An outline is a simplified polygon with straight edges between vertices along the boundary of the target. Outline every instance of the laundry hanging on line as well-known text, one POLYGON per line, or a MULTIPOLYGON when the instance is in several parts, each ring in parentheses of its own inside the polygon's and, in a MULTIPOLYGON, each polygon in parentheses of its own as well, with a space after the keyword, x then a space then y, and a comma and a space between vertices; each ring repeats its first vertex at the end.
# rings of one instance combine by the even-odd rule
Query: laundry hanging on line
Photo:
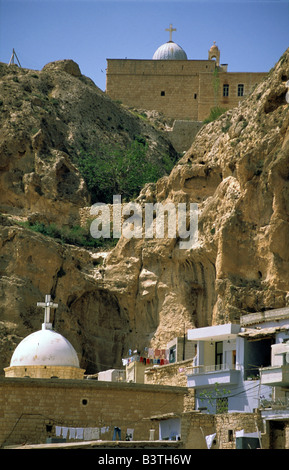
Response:
POLYGON ((102 427, 101 430, 97 427, 92 427, 84 428, 78 427, 56 426, 55 429, 55 433, 57 437, 61 437, 65 439, 67 438, 71 439, 90 440, 98 440, 100 437, 100 432, 104 433, 109 431, 109 427, 102 427))

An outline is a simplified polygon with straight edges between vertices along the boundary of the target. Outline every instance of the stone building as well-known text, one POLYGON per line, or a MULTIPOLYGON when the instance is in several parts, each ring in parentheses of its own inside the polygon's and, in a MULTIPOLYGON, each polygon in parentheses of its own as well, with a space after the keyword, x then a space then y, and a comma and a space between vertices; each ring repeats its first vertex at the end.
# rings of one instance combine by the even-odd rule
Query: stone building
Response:
POLYGON ((104 441, 125 440, 127 434, 133 435, 134 440, 148 441, 152 424, 149 416, 172 412, 178 414, 183 413, 188 392, 186 387, 161 386, 122 383, 118 381, 111 382, 96 380, 90 376, 84 376, 85 370, 80 368, 76 351, 67 339, 53 329, 50 320, 50 310, 59 306, 51 300, 51 295, 47 295, 44 302, 36 303, 45 310, 42 329, 29 335, 20 342, 13 353, 9 367, 5 368, 5 378, 0 380, 0 447, 16 446, 22 443, 33 444, 44 444, 52 442, 86 443, 99 440, 104 441), (119 431, 115 437, 115 429, 119 431))
MULTIPOLYGON (((84 370, 80 369, 77 355, 72 345, 61 335, 53 330, 50 321, 50 309, 58 307, 47 295, 44 303, 37 303, 46 310, 42 330, 31 334, 19 343, 12 356, 10 367, 5 368, 5 378, 0 379, 0 448, 44 445, 86 447, 108 449, 115 447, 153 449, 203 449, 212 448, 227 449, 260 447, 265 448, 288 448, 288 408, 287 404, 289 348, 288 337, 288 308, 244 316, 240 325, 225 325, 188 330, 188 341, 194 335, 192 343, 186 342, 186 350, 198 355, 187 359, 184 351, 177 354, 178 346, 183 347, 179 337, 169 343, 169 350, 156 350, 147 370, 141 361, 132 361, 143 366, 141 384, 134 379, 130 383, 114 379, 110 369, 111 381, 95 379, 96 377, 84 375, 84 370), (240 389, 234 391, 231 369, 235 372, 234 352, 237 348, 236 365, 242 350, 246 351, 246 361, 251 365, 253 357, 258 367, 256 350, 263 354, 272 347, 272 364, 260 360, 263 365, 262 372, 261 386, 249 385, 258 391, 258 399, 262 399, 262 406, 253 404, 247 409, 240 401, 240 389), (217 382, 226 387, 229 383, 233 396, 227 412, 211 413, 198 405, 198 389, 203 383, 192 385, 192 378, 200 381, 206 379, 206 389, 217 382), (216 370, 198 370, 200 359, 215 340, 217 345, 223 344, 222 354, 230 364, 223 368, 221 357, 216 370), (273 403, 263 398, 263 387, 275 387, 273 403), (241 342, 253 340, 254 349, 236 347, 237 334, 241 342), (166 353, 176 346, 173 362, 166 362, 166 353), (195 374, 190 373, 191 368, 199 373, 195 374), (210 331, 204 337, 204 329, 210 331), (201 343, 195 348, 195 342, 201 343)), ((217 362, 220 353, 218 348, 214 348, 217 362)), ((209 360, 214 356, 207 354, 209 360)))
POLYGON ((157 110, 169 118, 177 120, 188 120, 196 122, 203 121, 210 113, 211 108, 218 106, 227 109, 234 107, 250 93, 255 85, 265 76, 265 72, 256 73, 246 72, 227 72, 228 64, 220 64, 220 51, 215 42, 208 51, 208 58, 203 60, 189 60, 186 53, 179 45, 172 41, 172 32, 177 30, 169 26, 170 40, 157 49, 151 60, 133 59, 107 59, 106 93, 114 100, 118 100, 129 106, 147 110, 157 110))

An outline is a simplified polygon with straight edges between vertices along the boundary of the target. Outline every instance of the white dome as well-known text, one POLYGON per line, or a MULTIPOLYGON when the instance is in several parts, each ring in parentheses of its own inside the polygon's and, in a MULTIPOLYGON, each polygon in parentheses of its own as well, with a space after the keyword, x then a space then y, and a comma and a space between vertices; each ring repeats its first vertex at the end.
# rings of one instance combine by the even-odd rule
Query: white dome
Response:
POLYGON ((43 329, 33 333, 22 340, 16 348, 11 359, 10 366, 31 366, 35 365, 56 366, 62 366, 79 367, 79 361, 75 350, 68 340, 67 340, 60 334, 51 329, 43 329))
POLYGON ((187 60, 187 56, 184 50, 178 45, 172 41, 169 41, 161 46, 157 49, 153 56, 153 60, 187 60))

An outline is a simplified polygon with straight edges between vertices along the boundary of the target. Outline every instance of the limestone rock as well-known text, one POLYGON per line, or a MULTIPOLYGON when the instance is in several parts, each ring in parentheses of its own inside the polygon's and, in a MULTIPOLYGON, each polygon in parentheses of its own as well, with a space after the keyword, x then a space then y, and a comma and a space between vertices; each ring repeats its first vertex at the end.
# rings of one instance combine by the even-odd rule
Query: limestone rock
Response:
MULTIPOLYGON (((227 322, 237 322, 242 314, 288 305, 289 289, 288 219, 289 183, 289 110, 286 98, 289 64, 288 49, 271 72, 239 106, 225 113, 216 121, 202 127, 190 149, 176 165, 170 175, 144 187, 136 201, 143 206, 147 202, 199 203, 198 243, 190 249, 179 249, 179 239, 127 239, 121 237, 116 247, 106 254, 61 243, 16 224, 17 218, 25 217, 31 220, 63 220, 70 224, 72 218, 80 220, 89 204, 89 197, 77 172, 70 160, 72 145, 78 145, 83 132, 82 121, 92 119, 91 109, 87 105, 90 99, 92 86, 69 65, 70 73, 60 70, 63 64, 56 64, 55 75, 48 75, 49 67, 41 72, 42 83, 65 109, 55 132, 55 121, 45 114, 45 124, 35 119, 35 112, 44 113, 40 102, 25 102, 19 107, 5 103, 1 119, 3 130, 0 139, 1 163, 1 209, 7 216, 1 219, 0 272, 0 345, 2 366, 7 366, 14 347, 24 336, 38 328, 42 320, 35 306, 49 292, 59 305, 54 321, 55 327, 68 339, 78 352, 81 367, 90 373, 121 366, 121 359, 129 348, 149 346, 165 348, 168 341, 192 328, 227 322), (73 115, 71 98, 77 87, 82 97, 73 115), (21 125, 19 119, 21 106, 29 126, 21 125), (66 92, 57 80, 65 72, 66 92)), ((6 80, 8 73, 22 81, 27 89, 35 86, 30 72, 17 74, 1 65, 0 76, 6 80)), ((104 124, 104 108, 113 111, 113 122, 117 122, 119 109, 106 100, 93 121, 98 134, 100 119, 104 124)), ((93 97, 93 106, 97 107, 100 91, 93 97)), ((13 89, 16 94, 17 82, 13 82, 13 89)))
POLYGON ((77 63, 76 63, 72 60, 61 60, 50 63, 43 67, 42 71, 56 71, 58 70, 62 71, 62 70, 71 75, 75 77, 81 77, 81 72, 79 67, 77 63))
MULTIPOLYGON (((91 200, 84 181, 74 163, 76 155, 83 151, 92 152, 100 145, 113 141, 122 146, 127 145, 140 135, 144 135, 149 145, 149 157, 158 162, 164 153, 170 153, 176 158, 177 154, 165 137, 163 133, 111 100, 88 78, 82 75, 78 66, 73 60, 60 60, 46 65, 40 72, 0 63, 0 186, 1 230, 0 247, 0 348, 1 352, 0 375, 8 364, 15 345, 25 336, 40 327, 43 320, 41 311, 36 309, 36 303, 48 292, 57 297, 60 307, 55 318, 55 326, 72 340, 85 369, 92 372, 118 365, 126 347, 126 337, 131 329, 128 310, 120 307, 117 297, 131 281, 132 275, 122 276, 104 284, 103 275, 107 253, 99 253, 63 243, 59 240, 33 232, 23 222, 37 227, 53 225, 72 230, 80 225, 85 227, 89 221, 81 215, 90 207, 91 200)), ((124 264, 126 269, 135 273, 140 260, 127 260, 124 264)))

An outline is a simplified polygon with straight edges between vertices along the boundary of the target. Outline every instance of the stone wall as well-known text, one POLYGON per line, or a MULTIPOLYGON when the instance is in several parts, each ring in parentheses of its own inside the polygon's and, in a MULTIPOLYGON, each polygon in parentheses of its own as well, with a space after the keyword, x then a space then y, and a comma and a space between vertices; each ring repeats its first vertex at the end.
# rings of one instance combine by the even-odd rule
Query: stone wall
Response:
MULTIPOLYGON (((289 427, 284 423, 273 426, 271 422, 264 425, 259 412, 251 413, 229 413, 213 415, 194 410, 194 390, 183 387, 174 387, 161 385, 133 384, 88 380, 36 379, 6 378, 0 380, 0 448, 28 444, 46 443, 48 438, 56 438, 56 427, 72 429, 80 428, 84 430, 90 428, 97 430, 102 441, 112 441, 114 426, 121 427, 121 440, 125 440, 127 429, 133 429, 133 441, 149 441, 150 429, 155 429, 155 440, 158 439, 159 422, 170 417, 179 417, 181 424, 181 449, 207 449, 206 436, 216 433, 212 448, 236 449, 236 432, 243 430, 245 434, 260 432, 262 449, 277 448, 288 448, 289 427)), ((68 433, 67 442, 76 443, 84 442, 79 439, 71 439, 68 433)), ((109 444, 104 442, 104 447, 109 444)))
POLYGON ((210 113, 211 108, 215 106, 221 106, 227 109, 234 107, 251 92, 254 85, 258 83, 267 74, 263 73, 233 73, 224 71, 224 67, 216 68, 214 60, 192 60, 184 61, 108 59, 107 64, 106 93, 114 100, 118 100, 126 105, 149 110, 156 110, 171 118, 183 120, 203 121, 210 113), (223 97, 223 84, 229 84, 229 97, 223 97), (244 84, 244 97, 238 97, 238 84, 244 84))
POLYGON ((236 449, 236 432, 239 431, 244 430, 244 433, 255 433, 258 431, 263 432, 263 424, 259 413, 237 413, 215 414, 215 422, 218 444, 219 449, 236 449))
POLYGON ((232 73, 221 72, 217 74, 201 74, 199 83, 198 106, 198 120, 203 121, 210 113, 210 109, 213 107, 218 106, 225 109, 230 109, 235 107, 251 93, 253 89, 266 75, 265 73, 248 73, 244 72, 232 73), (223 97, 223 85, 225 84, 229 85, 229 96, 223 97), (238 96, 238 84, 244 84, 244 96, 238 96))
POLYGON ((187 119, 198 120, 198 108, 199 72, 213 71, 215 65, 215 61, 166 61, 144 60, 113 60, 109 59, 107 69, 106 93, 113 99, 118 100, 129 106, 133 106, 150 110, 157 110, 167 116, 177 119, 187 119))
POLYGON ((145 372, 145 384, 151 384, 156 385, 158 384, 174 386, 181 386, 186 387, 187 385, 186 367, 192 366, 192 359, 190 359, 185 361, 177 362, 165 365, 147 368, 145 372))
POLYGON ((289 423, 286 414, 286 410, 283 410, 284 415, 282 419, 282 410, 280 415, 278 412, 278 407, 275 414, 279 417, 276 419, 268 420, 264 420, 264 433, 262 433, 262 448, 269 449, 289 449, 289 423))
MULTIPOLYGON (((165 365, 158 367, 147 368, 144 374, 144 380, 145 384, 160 385, 179 386, 186 387, 187 385, 186 367, 191 366, 192 364, 192 359, 184 361, 173 363, 165 365)), ((185 396, 184 397, 184 412, 192 412, 195 408, 195 390, 192 388, 188 388, 185 396)))
POLYGON ((30 365, 26 366, 16 366, 8 367, 4 369, 5 373, 5 377, 38 378, 45 378, 78 379, 83 379, 85 370, 78 367, 66 366, 50 366, 38 365, 36 366, 30 365))
MULTIPOLYGON (((184 448, 189 449, 207 449, 206 436, 212 435, 216 432, 215 425, 214 415, 204 414, 197 412, 189 412, 183 414, 182 419, 182 427, 181 425, 182 435, 186 435, 186 439, 184 444, 184 448)), ((217 439, 216 442, 212 445, 212 449, 217 447, 217 439)))
POLYGON ((183 152, 188 150, 192 144, 195 137, 198 132, 202 127, 203 123, 198 121, 184 120, 175 120, 171 131, 167 131, 166 134, 170 140, 175 149, 179 152, 183 152))
POLYGON ((76 428, 86 428, 91 427, 107 430, 99 437, 104 440, 112 440, 114 426, 121 427, 123 440, 127 429, 134 429, 134 440, 148 440, 152 423, 148 418, 153 415, 170 412, 181 413, 184 408, 184 399, 187 389, 179 387, 153 386, 137 384, 124 384, 91 380, 31 379, 11 378, 0 379, 0 446, 28 443, 45 443, 47 438, 56 436, 56 426, 60 426, 76 428))

